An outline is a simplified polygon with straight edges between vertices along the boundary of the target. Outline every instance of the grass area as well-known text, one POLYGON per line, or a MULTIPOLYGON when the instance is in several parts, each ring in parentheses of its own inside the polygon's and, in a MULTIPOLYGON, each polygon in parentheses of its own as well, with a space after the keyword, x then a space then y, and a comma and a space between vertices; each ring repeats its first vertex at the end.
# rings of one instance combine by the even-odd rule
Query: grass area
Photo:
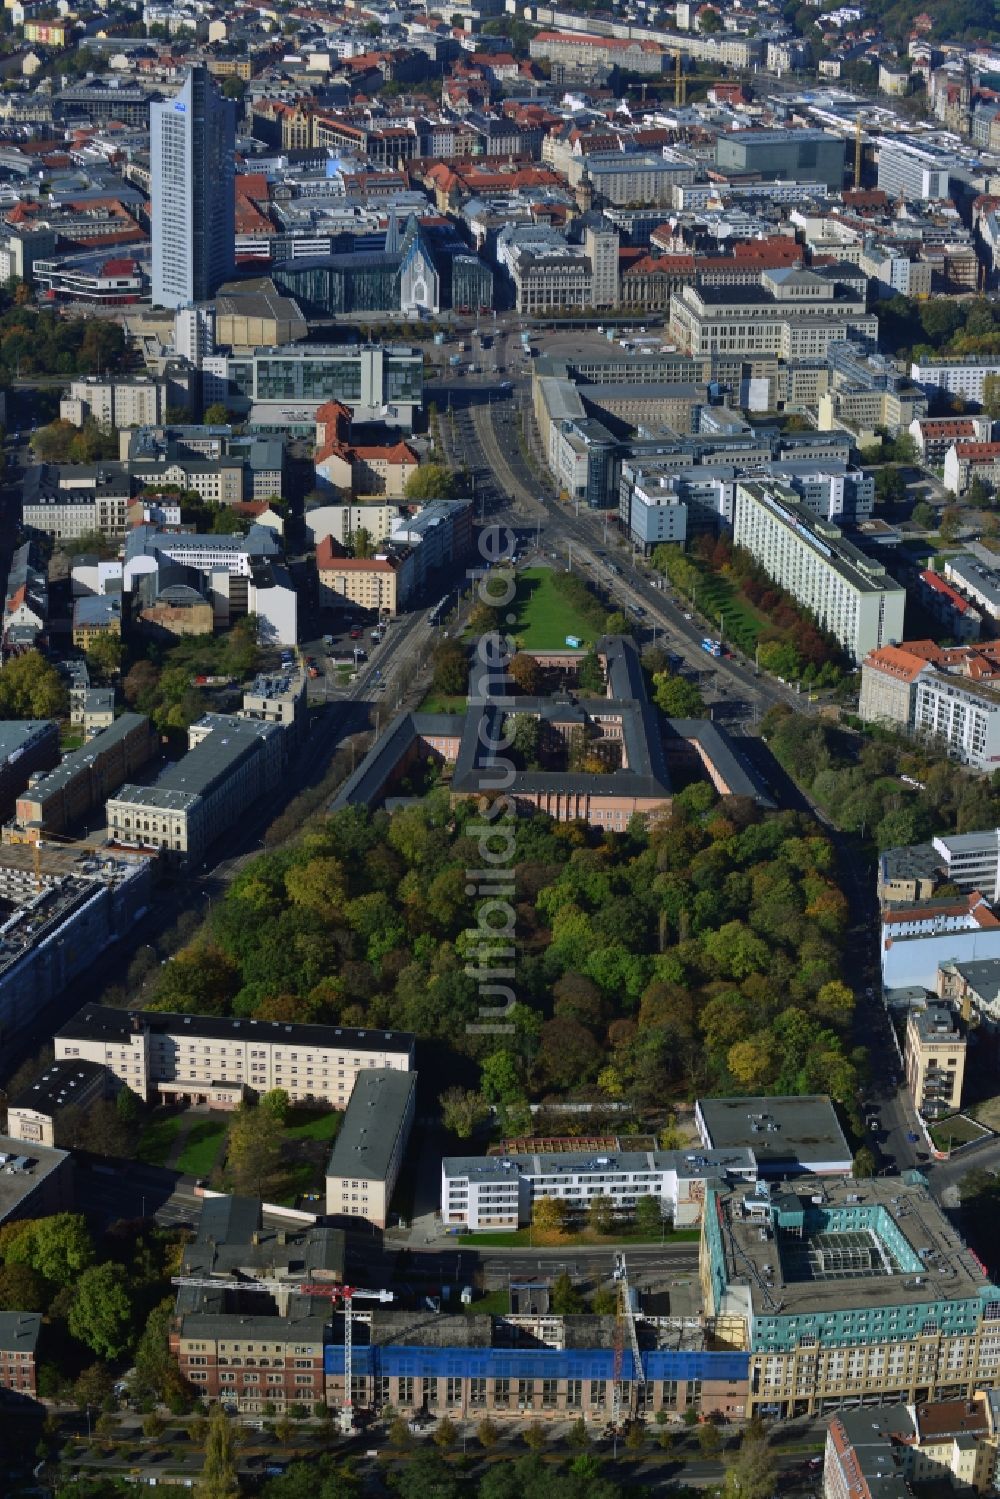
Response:
POLYGON ((182 1113, 159 1118, 154 1118, 143 1132, 137 1150, 137 1159, 146 1164, 158 1166, 164 1165, 179 1134, 185 1126, 185 1118, 182 1113))
POLYGON ((286 1123, 284 1133, 286 1138, 292 1141, 307 1140, 329 1144, 335 1139, 343 1119, 343 1113, 333 1110, 319 1111, 293 1110, 288 1117, 291 1122, 286 1123))
POLYGON ((947 1151, 984 1137, 988 1132, 984 1125, 959 1115, 955 1115, 934 1124, 929 1130, 930 1138, 938 1149, 947 1151))
POLYGON ((431 689, 421 702, 419 711, 425 713, 464 714, 467 706, 467 699, 465 695, 450 695, 436 692, 431 689))
POLYGON ((594 644, 594 627, 555 589, 553 571, 547 567, 524 570, 518 577, 517 593, 512 605, 515 618, 510 628, 518 646, 524 649, 565 648, 566 635, 574 635, 589 643, 594 644))
POLYGON ((226 1133, 227 1127, 224 1121, 217 1119, 206 1119, 197 1122, 192 1126, 178 1157, 177 1164, 180 1171, 197 1176, 207 1176, 215 1163, 221 1143, 226 1133))
POLYGON ((978 1102, 967 1111, 979 1122, 988 1128, 1000 1132, 1000 1095, 996 1095, 978 1102))
POLYGON ((759 634, 767 622, 732 585, 730 580, 701 568, 701 580, 698 585, 696 602, 698 611, 711 621, 713 630, 721 615, 723 638, 728 642, 734 643, 747 655, 753 654, 759 634))
POLYGON ((462 1310, 472 1315, 487 1314, 495 1317, 506 1316, 510 1310, 510 1301, 508 1288, 498 1288, 474 1299, 471 1305, 463 1306, 462 1310))
POLYGON ((664 1235, 643 1233, 637 1230, 621 1230, 609 1235, 599 1235, 590 1230, 562 1234, 526 1228, 504 1232, 489 1232, 461 1234, 457 1236, 460 1246, 511 1247, 548 1247, 571 1248, 584 1245, 615 1245, 623 1243, 696 1242, 700 1241, 700 1229, 686 1229, 669 1231, 664 1235))

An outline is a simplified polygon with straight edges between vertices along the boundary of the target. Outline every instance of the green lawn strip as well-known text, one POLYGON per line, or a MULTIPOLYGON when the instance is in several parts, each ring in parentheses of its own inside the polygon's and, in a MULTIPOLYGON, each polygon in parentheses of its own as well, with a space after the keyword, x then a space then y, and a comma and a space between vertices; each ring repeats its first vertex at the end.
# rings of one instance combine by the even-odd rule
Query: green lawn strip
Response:
POLYGON ((137 1159, 145 1164, 163 1166, 166 1161, 179 1133, 184 1128, 185 1120, 184 1115, 174 1115, 164 1118, 154 1119, 143 1132, 137 1151, 137 1159))
POLYGON ((288 1140, 310 1140, 330 1143, 337 1136, 344 1115, 336 1110, 322 1111, 301 1111, 295 1110, 289 1116, 290 1122, 286 1123, 284 1133, 288 1140))
POLYGON ((595 627, 564 598, 558 593, 551 568, 527 569, 519 575, 516 597, 511 608, 516 617, 510 625, 511 633, 518 645, 526 649, 560 648, 565 646, 566 636, 573 635, 593 644, 595 639, 595 627))
POLYGON ((221 1142, 226 1132, 226 1123, 215 1119, 207 1119, 195 1123, 192 1127, 177 1160, 178 1169, 187 1174, 198 1176, 208 1175, 215 1163, 221 1142))
POLYGON ((430 691, 421 702, 419 712, 428 713, 463 714, 467 707, 467 699, 465 695, 448 695, 430 691))
POLYGON ((948 1119, 937 1122, 929 1130, 932 1141, 940 1150, 950 1150, 967 1143, 986 1137, 988 1132, 984 1126, 973 1123, 958 1115, 948 1119))
POLYGON ((560 1249, 591 1244, 698 1242, 700 1238, 700 1229, 668 1231, 665 1235, 653 1233, 647 1234, 637 1230, 627 1230, 605 1236, 566 1234, 553 1243, 536 1243, 532 1229, 525 1228, 514 1231, 459 1234, 456 1238, 460 1246, 556 1248, 560 1249))
POLYGON ((488 1314, 492 1316, 506 1316, 510 1310, 510 1304, 509 1291, 505 1288, 499 1288, 492 1291, 483 1296, 476 1299, 468 1306, 463 1306, 462 1310, 472 1315, 483 1314, 488 1314))

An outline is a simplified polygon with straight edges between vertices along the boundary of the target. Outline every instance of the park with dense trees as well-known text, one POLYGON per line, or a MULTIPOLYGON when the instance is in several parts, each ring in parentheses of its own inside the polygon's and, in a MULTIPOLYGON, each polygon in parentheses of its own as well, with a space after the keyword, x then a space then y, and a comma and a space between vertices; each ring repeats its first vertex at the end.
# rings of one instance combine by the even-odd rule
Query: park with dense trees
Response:
POLYGON ((637 822, 621 835, 538 815, 496 821, 510 845, 517 960, 510 1035, 476 1033, 480 898, 464 873, 480 866, 481 814, 473 801, 451 806, 444 788, 394 813, 354 807, 314 821, 297 843, 259 857, 238 875, 198 936, 156 975, 151 1003, 158 1009, 411 1031, 431 1045, 420 1060, 449 1095, 456 1118, 479 1120, 491 1104, 508 1132, 525 1128, 530 1100, 568 1096, 623 1101, 641 1113, 704 1093, 828 1091, 846 1105, 854 1098, 863 1057, 848 1040, 854 999, 840 974, 848 905, 837 884, 832 847, 811 822, 793 812, 765 813, 749 800, 720 800, 707 784, 694 784, 676 795, 670 814, 648 829, 637 822))

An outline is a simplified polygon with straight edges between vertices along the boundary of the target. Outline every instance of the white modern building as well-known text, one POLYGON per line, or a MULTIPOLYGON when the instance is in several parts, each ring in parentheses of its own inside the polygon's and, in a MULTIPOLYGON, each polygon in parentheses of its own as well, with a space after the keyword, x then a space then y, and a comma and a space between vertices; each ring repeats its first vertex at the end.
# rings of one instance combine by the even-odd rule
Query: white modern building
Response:
POLYGON ((919 146, 906 141, 888 140, 880 144, 878 154, 877 185, 892 201, 901 198, 913 201, 939 201, 950 197, 949 178, 953 160, 948 154, 924 144, 919 146))
POLYGON ((982 403, 984 382, 987 376, 1000 376, 1000 357, 987 357, 981 358, 929 358, 911 362, 910 378, 929 394, 943 392, 960 396, 969 402, 982 403))
POLYGON ((882 564, 870 558, 844 539, 837 525, 818 519, 799 499, 795 491, 780 485, 741 483, 736 488, 733 530, 735 543, 746 548, 774 580, 814 614, 821 627, 835 637, 851 660, 859 663, 869 651, 903 638, 905 590, 891 578, 882 564))
POLYGON ((235 105, 223 96, 208 69, 200 65, 190 69, 177 96, 150 106, 151 237, 152 247, 152 304, 174 309, 209 300, 233 273, 235 261, 235 105))
POLYGON ((561 1198, 571 1211, 585 1212, 596 1197, 609 1198, 614 1211, 631 1213, 640 1197, 653 1197, 659 1202, 662 1215, 679 1227, 699 1223, 707 1178, 755 1180, 758 1172, 750 1149, 713 1150, 695 1147, 687 1151, 625 1151, 617 1149, 475 1157, 445 1157, 442 1162, 441 1189, 441 1222, 447 1226, 459 1225, 473 1231, 517 1228, 531 1223, 533 1204, 541 1197, 561 1198))
POLYGON ((313 437, 318 407, 334 400, 349 408, 354 422, 376 422, 410 431, 423 399, 423 353, 409 345, 321 345, 309 344, 256 349, 250 354, 205 357, 202 365, 203 395, 205 403, 219 402, 248 413, 253 425, 291 429, 313 437))

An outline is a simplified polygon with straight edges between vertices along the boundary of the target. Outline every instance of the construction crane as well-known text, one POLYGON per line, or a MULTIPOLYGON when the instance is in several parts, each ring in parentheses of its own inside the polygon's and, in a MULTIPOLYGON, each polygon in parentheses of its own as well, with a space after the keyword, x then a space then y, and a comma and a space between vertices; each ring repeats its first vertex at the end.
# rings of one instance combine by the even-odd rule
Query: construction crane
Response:
POLYGON ((353 1303, 355 1299, 371 1300, 385 1303, 393 1301, 394 1293, 386 1289, 372 1290, 328 1282, 296 1282, 273 1279, 250 1279, 246 1280, 181 1276, 172 1278, 172 1284, 181 1287, 262 1292, 275 1295, 300 1294, 342 1303, 344 1316, 344 1391, 340 1408, 341 1428, 346 1434, 354 1430, 354 1409, 352 1392, 353 1338, 352 1329, 353 1303))
MULTIPOLYGON (((612 1422, 615 1428, 619 1427, 625 1407, 625 1382, 623 1376, 625 1341, 628 1336, 633 1358, 633 1388, 637 1389, 646 1382, 639 1345, 634 1313, 632 1307, 625 1255, 616 1253, 612 1278, 616 1287, 616 1317, 613 1347, 614 1353, 613 1370, 612 1422)), ((628 1411, 631 1415, 631 1398, 628 1411)))

